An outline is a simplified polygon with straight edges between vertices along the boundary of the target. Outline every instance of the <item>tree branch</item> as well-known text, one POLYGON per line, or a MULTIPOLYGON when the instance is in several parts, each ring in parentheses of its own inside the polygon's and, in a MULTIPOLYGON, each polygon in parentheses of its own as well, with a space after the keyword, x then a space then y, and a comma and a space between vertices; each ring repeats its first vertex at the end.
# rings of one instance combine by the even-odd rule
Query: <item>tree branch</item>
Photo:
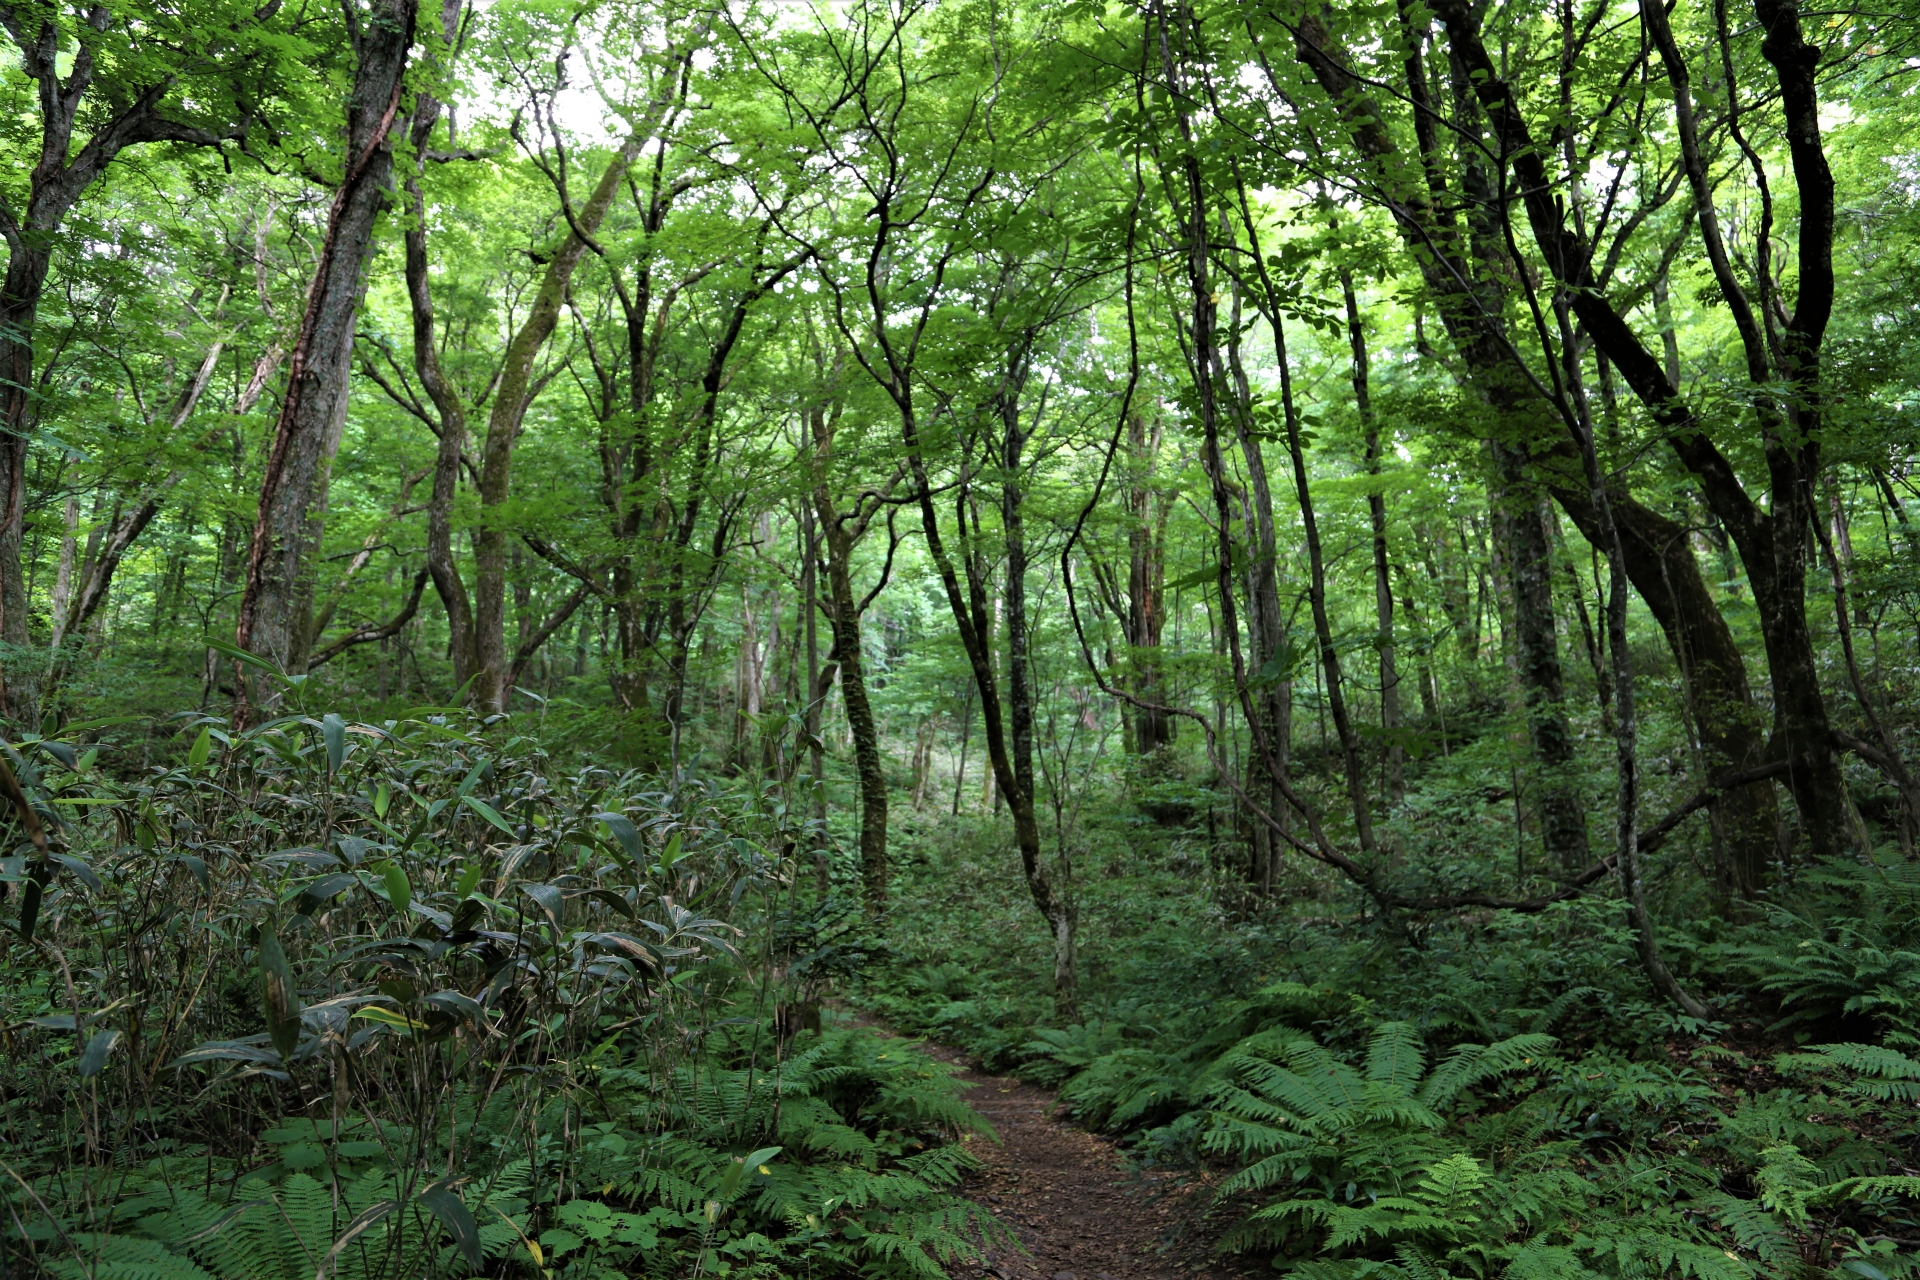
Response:
POLYGON ((308 660, 307 665, 309 672, 318 668, 352 647, 385 639, 397 633, 409 623, 416 614, 429 572, 423 567, 415 575, 407 602, 397 615, 384 624, 360 627, 350 632, 314 653, 308 660))

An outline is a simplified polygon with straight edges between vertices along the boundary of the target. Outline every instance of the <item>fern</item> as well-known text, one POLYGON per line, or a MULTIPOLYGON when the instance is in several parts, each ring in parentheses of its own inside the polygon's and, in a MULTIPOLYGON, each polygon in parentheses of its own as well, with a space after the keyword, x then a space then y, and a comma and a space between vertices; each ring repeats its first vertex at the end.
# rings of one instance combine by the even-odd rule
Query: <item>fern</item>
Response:
POLYGON ((1715 1190, 1697 1198, 1697 1203, 1712 1211, 1740 1248, 1752 1253, 1768 1266, 1785 1266, 1795 1260, 1796 1250, 1793 1242, 1776 1216, 1756 1201, 1740 1199, 1715 1190))
POLYGON ((150 1280, 217 1280, 189 1258, 170 1251, 159 1241, 138 1236, 76 1233, 71 1238, 78 1255, 59 1258, 46 1263, 47 1274, 57 1280, 150 1280))
POLYGON ((1410 1094, 1425 1072, 1425 1054, 1423 1041, 1417 1029, 1405 1022, 1387 1022, 1375 1030, 1369 1046, 1366 1064, 1366 1079, 1391 1091, 1410 1094))
MULTIPOLYGON (((342 1184, 337 1206, 333 1187, 298 1172, 275 1185, 256 1179, 242 1181, 231 1204, 213 1200, 190 1186, 175 1191, 173 1208, 142 1220, 140 1231, 195 1259, 224 1280, 311 1280, 340 1234, 357 1215, 391 1193, 391 1179, 377 1172, 342 1184)), ((409 1215, 397 1212, 367 1231, 337 1257, 331 1274, 351 1280, 378 1275, 391 1231, 404 1231, 409 1215)), ((412 1240, 416 1248, 426 1243, 416 1234, 412 1240)))
POLYGON ((1920 1103, 1920 1062, 1897 1050, 1877 1045, 1842 1043, 1811 1047, 1797 1054, 1783 1055, 1777 1060, 1783 1068, 1835 1066, 1854 1073, 1845 1090, 1853 1096, 1879 1102, 1920 1103))

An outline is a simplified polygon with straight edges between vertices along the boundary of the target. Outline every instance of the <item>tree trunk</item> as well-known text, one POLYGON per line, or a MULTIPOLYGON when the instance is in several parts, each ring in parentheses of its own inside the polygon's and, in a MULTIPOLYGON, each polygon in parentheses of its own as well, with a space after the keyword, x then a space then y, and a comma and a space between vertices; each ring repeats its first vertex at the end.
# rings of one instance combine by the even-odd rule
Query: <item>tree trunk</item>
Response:
POLYGON ((821 710, 828 689, 823 681, 818 645, 817 616, 819 609, 817 581, 819 537, 812 505, 803 502, 802 537, 804 556, 801 590, 807 660, 807 701, 803 717, 803 731, 809 763, 810 801, 808 811, 813 824, 812 853, 818 889, 823 899, 831 891, 826 836, 827 816, 821 710))
POLYGON ((1340 275, 1346 311, 1355 401, 1365 439, 1365 464, 1373 482, 1368 492, 1376 609, 1376 637, 1386 798, 1391 809, 1405 801, 1405 746, 1400 737, 1402 725, 1394 642, 1394 609, 1390 569, 1385 498, 1381 488, 1382 460, 1379 430, 1372 411, 1368 352, 1363 324, 1350 271, 1343 269, 1340 275))
MULTIPOLYGON (((106 6, 90 6, 83 21, 55 21, 53 9, 32 12, 9 5, 5 22, 20 55, 15 71, 35 82, 40 109, 38 153, 24 203, 10 206, 0 225, 9 258, 0 286, 0 642, 17 653, 31 646, 27 586, 21 563, 28 442, 37 422, 33 334, 60 226, 71 209, 126 148, 166 140, 202 146, 217 145, 223 137, 161 115, 181 78, 176 68, 160 63, 127 64, 120 56, 121 40, 142 41, 106 6), (115 72, 151 74, 151 82, 125 81, 116 86, 118 101, 88 101, 96 72, 96 42, 111 50, 115 72), (91 117, 104 122, 82 142, 74 138, 76 120, 91 117)), ((0 712, 28 729, 38 728, 40 664, 38 657, 0 678, 0 712)), ((172 52, 156 45, 148 51, 164 59, 172 52)), ((198 60, 200 50, 182 60, 198 60)))
MULTIPOLYGON (((1036 844, 1039 837, 1033 815, 1036 793, 1033 751, 1035 724, 1026 579, 1029 566, 1022 511, 1025 495, 1022 479, 1027 428, 1022 419, 1020 395, 1029 373, 1029 352, 1023 344, 1012 358, 997 400, 1001 427, 1000 451, 1002 539, 1006 556, 1004 600, 1007 643, 1008 717, 1010 721, 1013 775, 1018 791, 1003 789, 1004 795, 1023 797, 1036 844)), ((1064 1015, 1077 1013, 1077 904, 1073 898, 1070 868, 1063 849, 1048 884, 1052 910, 1046 917, 1051 928, 1054 956, 1054 985, 1056 1009, 1064 1015)))
MULTIPOLYGON (((32 646, 28 602, 21 554, 24 527, 25 471, 28 439, 36 424, 32 333, 50 264, 50 251, 11 237, 7 272, 0 286, 0 426, 5 432, 0 437, 0 641, 16 654, 32 646)), ((33 667, 17 664, 0 679, 0 707, 20 729, 38 729, 38 663, 33 667)))
POLYGON ((857 513, 840 514, 832 498, 827 475, 838 413, 829 414, 823 405, 810 406, 807 415, 812 442, 810 462, 813 506, 827 560, 829 620, 834 638, 828 661, 836 666, 853 747, 861 800, 859 843, 864 905, 868 916, 878 916, 886 910, 888 881, 888 796, 877 731, 865 682, 860 602, 855 600, 851 576, 851 555, 867 524, 857 513))
POLYGON ((1540 490, 1531 482, 1524 452, 1495 440, 1492 447, 1496 485, 1492 497, 1496 512, 1496 531, 1503 544, 1514 609, 1514 654, 1531 752, 1538 772, 1535 794, 1543 845, 1550 864, 1562 874, 1584 869, 1591 860, 1585 813, 1572 767, 1575 755, 1574 740, 1566 718, 1564 679, 1558 651, 1557 624, 1552 601, 1552 550, 1542 515, 1540 490))
MULTIPOLYGON (((1700 740, 1709 777, 1754 768, 1769 758, 1765 718, 1755 702, 1743 656, 1699 569, 1686 527, 1657 513, 1619 490, 1609 489, 1608 498, 1629 579, 1663 631, 1682 674, 1682 692, 1700 740)), ((1758 782, 1726 792, 1712 808, 1720 833, 1718 874, 1725 891, 1750 900, 1765 887, 1778 854, 1779 812, 1772 783, 1758 782)), ((1590 499, 1583 491, 1555 485, 1554 496, 1590 543, 1603 545, 1602 530, 1590 499)))
MULTIPOLYGON (((290 671, 304 659, 313 584, 313 556, 322 529, 327 481, 345 422, 357 312, 361 302, 376 220, 391 186, 392 154, 388 136, 400 104, 409 49, 413 41, 417 0, 377 0, 357 39, 357 65, 347 112, 347 140, 344 175, 334 199, 301 326, 291 354, 288 384, 262 483, 236 631, 236 644, 290 671)), ((237 668, 235 724, 244 724, 251 708, 250 674, 237 668)))
MULTIPOLYGON (((426 565, 446 616, 454 685, 462 694, 475 669, 474 625, 471 601, 452 548, 452 508, 457 495, 468 426, 465 402, 440 365, 434 306, 431 295, 424 200, 417 171, 406 180, 411 215, 404 237, 404 267, 411 312, 414 369, 439 416, 439 434, 427 515, 426 565)), ((423 156, 443 106, 436 98, 423 93, 417 102, 410 136, 417 155, 423 156)), ((452 41, 459 15, 459 0, 443 0, 443 36, 452 41)))
MULTIPOLYGON (((1013 766, 998 685, 993 670, 990 642, 992 627, 984 581, 970 569, 964 588, 942 534, 926 464, 910 383, 902 370, 892 369, 885 387, 900 413, 902 438, 915 489, 929 555, 939 575, 967 657, 979 699, 983 735, 993 777, 1014 821, 1016 843, 1031 898, 1055 940, 1055 1013, 1065 1021, 1077 1017, 1077 984, 1074 971, 1059 968, 1073 959, 1071 947, 1062 948, 1060 939, 1073 937, 1072 907, 1056 890, 1041 861, 1039 833, 1032 794, 1022 787, 1013 766)), ((966 496, 963 492, 958 499, 964 513, 966 496)))
MULTIPOLYGON (((1398 149, 1366 90, 1345 71, 1353 62, 1317 17, 1310 15, 1301 23, 1295 47, 1300 59, 1342 109, 1353 145, 1375 162, 1402 237, 1421 260, 1423 277, 1466 365, 1466 380, 1486 399, 1533 399, 1515 385, 1521 377, 1504 350, 1479 331, 1478 317, 1504 315, 1504 299, 1492 296, 1459 250, 1460 238, 1435 164, 1426 164, 1429 192, 1401 185, 1398 149), (1476 300, 1469 291, 1476 287, 1490 295, 1476 300), (1434 247, 1454 255, 1444 261, 1434 247)), ((1613 486, 1608 491, 1633 585, 1658 618, 1674 652, 1709 753, 1731 762, 1757 763, 1764 746, 1743 659, 1700 571, 1682 530, 1613 486)), ((1728 863, 1722 874, 1744 894, 1758 888, 1773 855, 1775 822, 1771 783, 1759 782, 1730 795, 1725 805, 1728 863)), ((1577 452, 1565 444, 1543 445, 1549 432, 1529 430, 1536 462, 1551 462, 1546 479, 1554 496, 1596 548, 1605 546, 1578 472, 1577 452)), ((1434 114, 1418 49, 1427 36, 1409 26, 1408 85, 1424 156, 1435 152, 1434 114)), ((1679 349, 1674 345, 1669 361, 1677 374, 1679 349)))
MULTIPOLYGON (((1819 472, 1821 345, 1833 300, 1833 182, 1821 143, 1815 75, 1819 52, 1804 40, 1797 9, 1779 0, 1760 0, 1755 9, 1768 31, 1761 51, 1776 71, 1799 199, 1798 296, 1780 335, 1777 366, 1721 239, 1705 160, 1695 135, 1685 69, 1659 6, 1642 5, 1641 12, 1667 66, 1680 138, 1702 242, 1740 334, 1757 394, 1752 408, 1768 472, 1769 500, 1764 510, 1748 496, 1733 467, 1595 278, 1590 250, 1579 235, 1569 231, 1546 168, 1508 86, 1480 40, 1477 16, 1460 0, 1443 0, 1437 7, 1476 93, 1494 123, 1501 154, 1511 157, 1531 234, 1582 325, 1657 421, 1739 549, 1758 608, 1774 694, 1774 749, 1790 762, 1788 782, 1815 857, 1836 857, 1858 852, 1857 827, 1835 750, 1805 607, 1808 522, 1818 519, 1813 488, 1819 472), (1775 375, 1793 388, 1790 398, 1774 395, 1775 375)), ((1773 287, 1764 259, 1758 274, 1765 292, 1773 287)))
MULTIPOLYGON (((1237 399, 1233 416, 1237 448, 1246 481, 1239 508, 1249 542, 1245 580, 1250 665, 1255 673, 1252 703, 1258 723, 1248 726, 1257 765, 1251 770, 1262 778, 1253 793, 1267 812, 1284 824, 1290 820, 1287 803, 1274 775, 1290 768, 1291 678, 1284 668, 1287 647, 1286 618, 1280 603, 1278 542, 1271 489, 1261 442, 1253 430, 1251 390, 1239 351, 1239 291, 1233 291, 1233 314, 1227 330, 1227 353, 1237 399)), ((1271 885, 1274 872, 1272 861, 1276 848, 1269 831, 1267 849, 1254 848, 1255 859, 1264 863, 1258 877, 1263 885, 1271 885)), ((1225 210, 1220 214, 1223 237, 1232 242, 1232 225, 1225 210)))
MULTIPOLYGON (((1325 674, 1325 704, 1334 722, 1349 803, 1361 852, 1371 855, 1376 848, 1369 795, 1358 740, 1347 703, 1344 676, 1334 642, 1327 602, 1324 552, 1310 486, 1284 328, 1281 297, 1267 271, 1251 207, 1243 187, 1238 191, 1242 223, 1262 294, 1259 310, 1269 326, 1280 377, 1282 427, 1292 474, 1309 569, 1308 600, 1316 638, 1320 670, 1325 674)), ((1278 660, 1284 641, 1274 569, 1275 551, 1270 498, 1258 442, 1251 433, 1251 406, 1237 354, 1237 317, 1226 333, 1227 348, 1243 403, 1235 415, 1253 515, 1254 557, 1265 564, 1264 572, 1249 582, 1249 635, 1265 633, 1254 645, 1260 681, 1264 684, 1261 715, 1270 722, 1276 718, 1273 704, 1278 660)), ((1215 325, 1211 302, 1202 307, 1196 294, 1207 282, 1198 268, 1190 267, 1190 284, 1195 293, 1195 346, 1215 325)), ((1276 734, 1255 733, 1256 749, 1272 758, 1274 800, 1284 799, 1278 788, 1285 763, 1274 743, 1276 734)), ((1200 216, 1201 190, 1197 174, 1188 181, 1196 219, 1200 216)), ((1208 358, 1202 355, 1201 376, 1211 377, 1208 358)), ((1226 484, 1223 474, 1213 480, 1217 491, 1226 484)), ((1285 812, 1284 805, 1268 812, 1285 812)))
POLYGON ((1159 664, 1164 612, 1164 557, 1165 507, 1156 520, 1151 483, 1163 427, 1157 416, 1150 432, 1144 413, 1135 412, 1130 421, 1128 442, 1131 473, 1127 494, 1129 559, 1125 627, 1134 696, 1149 705, 1132 709, 1129 749, 1139 755, 1151 755, 1175 740, 1175 717, 1157 707, 1163 702, 1159 664))
POLYGON ((608 163, 584 206, 569 217, 570 232, 552 255, 527 315, 509 343, 496 382, 482 453, 480 485, 481 517, 474 538, 476 572, 474 592, 475 660, 473 703, 483 716, 505 711, 509 657, 506 639, 508 531, 499 512, 510 496, 510 475, 513 453, 526 413, 542 384, 535 377, 535 362, 557 325, 573 273, 589 248, 586 238, 595 235, 645 138, 636 130, 608 163))

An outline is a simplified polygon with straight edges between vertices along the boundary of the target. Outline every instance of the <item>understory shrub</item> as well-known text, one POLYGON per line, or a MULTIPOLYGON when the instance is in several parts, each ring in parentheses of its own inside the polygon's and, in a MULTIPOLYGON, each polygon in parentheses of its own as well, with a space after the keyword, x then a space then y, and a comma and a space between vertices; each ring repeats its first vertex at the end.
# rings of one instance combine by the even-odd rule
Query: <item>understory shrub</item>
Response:
POLYGON ((112 775, 66 741, 30 740, 8 756, 51 838, 47 855, 26 844, 3 864, 13 915, 0 1017, 9 1045, 0 1076, 7 1266, 64 1280, 379 1280, 534 1269, 549 1280, 688 1275, 935 1276, 1004 1234, 991 1217, 950 1192, 973 1161, 962 1138, 988 1134, 941 1064, 868 1030, 817 1028, 822 985, 862 962, 860 914, 838 898, 798 906, 791 835, 757 794, 705 781, 557 768, 534 742, 441 708, 375 724, 294 714, 236 734, 216 719, 185 720, 180 762, 137 776, 112 775))

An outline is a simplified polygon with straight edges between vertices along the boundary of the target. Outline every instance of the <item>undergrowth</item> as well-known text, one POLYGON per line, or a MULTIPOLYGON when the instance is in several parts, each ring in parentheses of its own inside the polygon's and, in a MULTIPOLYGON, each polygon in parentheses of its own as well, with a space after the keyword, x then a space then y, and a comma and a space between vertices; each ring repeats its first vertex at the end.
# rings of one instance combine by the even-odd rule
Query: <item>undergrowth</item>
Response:
POLYGON ((865 1030, 818 1028, 819 989, 863 954, 858 910, 796 896, 795 829, 769 793, 555 765, 532 740, 442 707, 372 724, 332 714, 287 716, 241 733, 199 716, 181 721, 177 763, 145 771, 109 769, 80 739, 24 741, 6 755, 51 838, 45 855, 24 839, 4 862, 7 980, 0 984, 0 1125, 5 1273, 71 1280, 309 1280, 529 1274, 552 1280, 703 1275, 937 1277, 1003 1230, 951 1189, 972 1163, 962 1137, 986 1132, 940 1064, 865 1030))
POLYGON ((1709 995, 1715 1017, 1702 1023, 1674 1011, 1648 989, 1618 907, 1603 894, 1537 912, 1384 918, 1310 888, 1282 886, 1290 901, 1252 901, 1232 868, 1212 861, 1197 826, 1167 831, 1113 802, 1082 833, 1080 1017, 1060 1020, 1047 1001, 1048 938, 1022 915, 1021 885, 989 829, 943 827, 919 838, 919 860, 902 884, 889 938, 908 959, 865 974, 860 999, 896 1024, 966 1046, 988 1066, 1050 1085, 1080 1122, 1116 1135, 1139 1165, 1189 1170, 1215 1186, 1223 1249, 1309 1278, 1664 1277, 1727 1280, 1837 1273, 1854 1280, 1898 1280, 1920 1269, 1920 997, 1920 867, 1890 854, 1877 864, 1808 866, 1743 917, 1695 910, 1677 888, 1663 902, 1662 944, 1689 984, 1709 995))

